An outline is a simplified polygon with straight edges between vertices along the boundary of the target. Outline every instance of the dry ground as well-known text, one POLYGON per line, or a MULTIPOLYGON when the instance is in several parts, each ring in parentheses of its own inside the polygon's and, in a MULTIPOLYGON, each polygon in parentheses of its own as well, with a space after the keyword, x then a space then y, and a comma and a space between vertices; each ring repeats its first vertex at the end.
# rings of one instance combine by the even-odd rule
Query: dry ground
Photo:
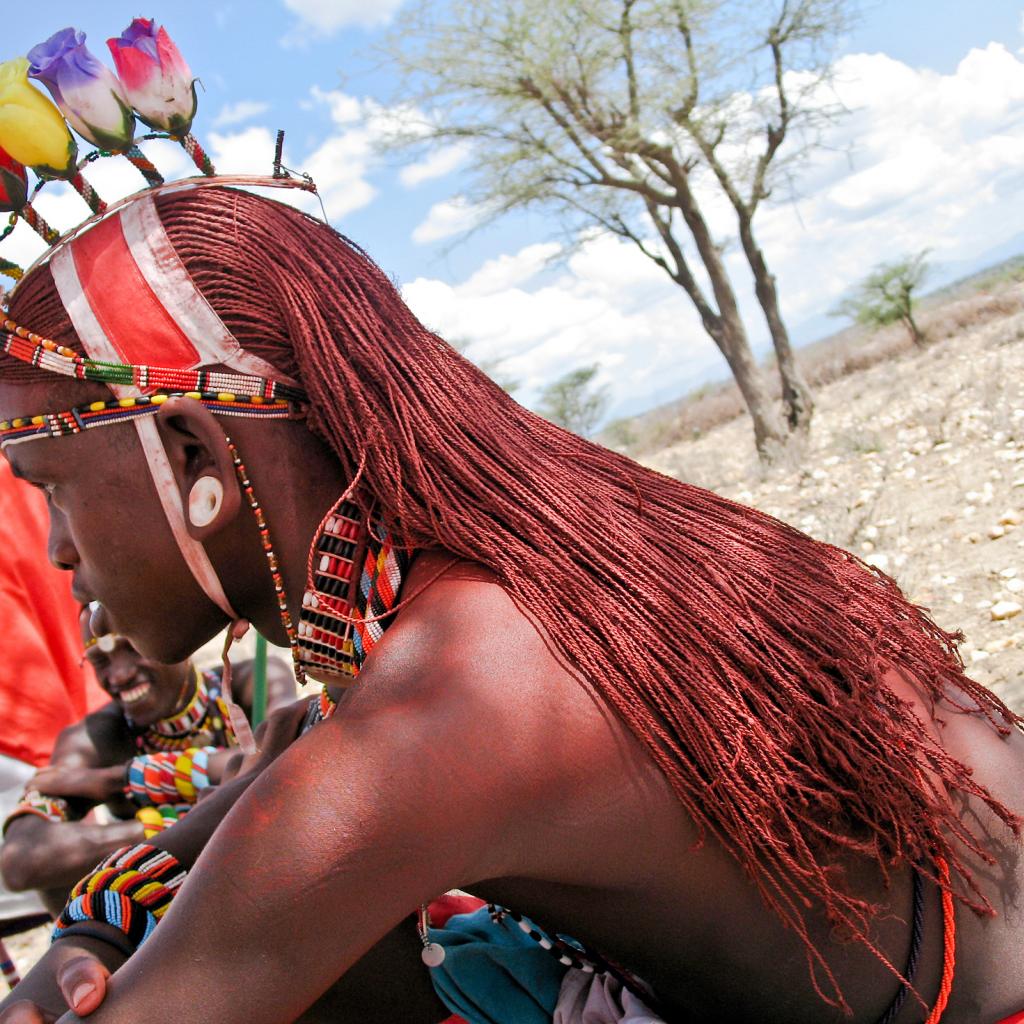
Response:
MULTIPOLYGON (((815 418, 808 440, 794 445, 771 468, 761 467, 754 456, 749 421, 740 418, 715 428, 696 440, 679 443, 641 459, 653 468, 709 488, 782 519, 813 536, 851 550, 894 577, 915 602, 929 608, 940 626, 965 633, 961 652, 972 676, 992 687, 1017 710, 1024 711, 1024 349, 1024 285, 1017 283, 1000 288, 998 308, 1015 311, 992 317, 918 351, 910 350, 818 389, 815 418)), ((942 337, 941 318, 935 320, 935 333, 942 337)))

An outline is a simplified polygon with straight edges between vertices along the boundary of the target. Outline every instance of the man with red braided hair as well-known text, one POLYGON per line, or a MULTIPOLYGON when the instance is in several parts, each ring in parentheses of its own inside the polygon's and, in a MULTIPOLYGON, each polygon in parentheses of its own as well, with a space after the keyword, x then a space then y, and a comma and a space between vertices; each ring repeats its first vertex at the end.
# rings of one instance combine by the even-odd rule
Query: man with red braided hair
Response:
POLYGON ((26 276, 11 298, 0 370, 0 442, 15 472, 45 491, 51 507, 51 560, 73 574, 79 599, 103 601, 110 623, 149 657, 174 663, 229 624, 237 636, 248 622, 292 649, 297 668, 326 685, 299 739, 264 737, 252 771, 209 799, 235 802, 206 845, 181 839, 202 823, 205 801, 178 827, 109 858, 74 889, 52 946, 0 1023, 55 1020, 67 1002, 99 1024, 157 1021, 271 1024, 299 1019, 507 1022, 718 1021, 992 1024, 1024 1007, 1019 829, 1024 814, 1022 721, 963 671, 954 640, 905 599, 888 576, 763 514, 645 469, 533 416, 415 319, 385 275, 352 243, 292 207, 213 183, 151 191, 90 224, 26 276), (447 919, 456 886, 489 901, 447 919), (328 1012, 315 1002, 335 983, 350 994, 328 1012), (425 968, 415 955, 409 913, 416 906, 425 968), (94 957, 113 967, 143 944, 107 985, 94 957))

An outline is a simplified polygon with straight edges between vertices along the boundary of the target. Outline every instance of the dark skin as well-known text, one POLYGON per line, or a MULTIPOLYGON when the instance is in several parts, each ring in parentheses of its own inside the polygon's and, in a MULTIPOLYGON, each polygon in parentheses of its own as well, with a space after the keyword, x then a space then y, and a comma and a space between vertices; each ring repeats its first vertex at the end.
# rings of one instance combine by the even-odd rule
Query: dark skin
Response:
MULTIPOLYGON (((713 836, 699 846, 695 827, 642 746, 553 654, 554 646, 485 569, 438 551, 420 554, 406 582, 408 601, 332 719, 293 744, 256 776, 217 829, 156 935, 111 980, 94 1018, 100 1024, 161 1020, 269 1024, 294 1019, 398 925, 411 908, 455 886, 501 902, 582 939, 634 970, 660 995, 666 1019, 775 1020, 798 1024, 877 1020, 893 997, 898 983, 870 952, 835 935, 816 905, 806 912, 809 937, 822 950, 853 1012, 850 1018, 823 1003, 808 975, 804 946, 764 905, 755 887, 713 836), (199 989, 206 996, 201 1011, 187 993, 199 989), (189 986, 168 986, 167 979, 188 977, 189 986)), ((48 489, 51 503, 51 559, 74 573, 81 596, 102 598, 117 626, 150 655, 172 659, 177 651, 119 568, 138 558, 143 536, 169 600, 178 601, 181 645, 203 643, 224 621, 181 565, 131 437, 114 440, 110 428, 66 439, 41 441, 7 450, 19 474, 48 489), (104 498, 91 483, 102 474, 109 493, 131 493, 131 503, 104 498), (124 532, 127 517, 147 529, 124 532)), ((956 806, 976 830, 989 834, 994 868, 968 857, 999 915, 982 919, 958 907, 957 976, 944 1024, 995 1020, 1024 1006, 1024 954, 1016 895, 1023 880, 1017 847, 985 808, 966 798, 956 806)), ((204 542, 235 607, 274 640, 281 634, 259 541, 235 484, 220 422, 198 404, 183 399, 163 405, 157 421, 184 501, 199 475, 217 475, 226 496, 216 521, 194 534, 204 542)), ((272 530, 294 616, 298 614, 308 544, 321 518, 347 485, 331 455, 298 423, 258 424, 230 423, 272 530)), ((986 722, 942 708, 938 725, 909 678, 892 670, 887 679, 949 752, 972 766, 977 780, 1019 815, 1024 805, 1017 781, 1024 766, 1024 738, 1000 738, 986 722)), ((852 893, 879 906, 870 937, 888 960, 902 966, 909 948, 910 873, 894 870, 888 887, 871 861, 841 860, 852 893)), ((82 400, 83 387, 63 384, 0 389, 0 418, 62 408, 82 400)), ((943 949, 937 891, 929 883, 917 989, 930 1004, 938 991, 943 949)), ((0 1014, 0 1024, 35 1022, 35 1009, 22 1005, 0 1014)), ((897 1022, 920 1021, 922 1008, 909 999, 897 1022)), ((432 1010, 410 1005, 402 1019, 427 1021, 432 1010)), ((55 977, 53 960, 36 970, 55 977)))
MULTIPOLYGON (((195 677, 191 662, 166 665, 143 657, 123 637, 111 638, 112 648, 91 643, 90 613, 84 610, 81 619, 84 653, 111 702, 60 733, 49 764, 37 772, 30 784, 39 792, 68 799, 76 819, 98 804, 108 804, 117 816, 131 820, 102 824, 79 820, 56 823, 34 815, 23 815, 10 823, 0 853, 0 866, 6 886, 15 891, 42 889, 45 904, 56 915, 63 907, 68 889, 114 848, 143 841, 143 826, 133 818, 135 808, 123 796, 126 764, 138 753, 133 728, 145 728, 185 706, 195 693, 195 677)), ((294 701, 294 683, 290 669, 277 658, 267 659, 268 712, 294 701)), ((236 668, 236 696, 247 712, 251 709, 252 662, 242 662, 236 668)), ((211 757, 208 766, 212 784, 218 783, 232 753, 226 750, 211 757)))

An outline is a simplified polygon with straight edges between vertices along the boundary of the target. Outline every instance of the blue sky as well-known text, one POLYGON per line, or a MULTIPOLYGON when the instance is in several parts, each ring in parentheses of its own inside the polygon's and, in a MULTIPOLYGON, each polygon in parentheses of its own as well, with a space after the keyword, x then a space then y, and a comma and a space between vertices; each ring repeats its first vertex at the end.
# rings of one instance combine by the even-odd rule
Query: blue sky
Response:
MULTIPOLYGON (((442 152, 434 160, 382 158, 374 151, 396 84, 374 66, 372 49, 384 29, 402 16, 402 0, 260 0, 254 3, 183 0, 150 13, 165 24, 203 85, 195 128, 223 171, 269 171, 275 129, 287 129, 286 162, 315 174, 333 225, 360 242, 401 285, 415 311, 442 334, 472 343, 469 354, 480 361, 500 361, 503 374, 524 382, 517 396, 530 405, 545 382, 574 367, 598 361, 613 398, 612 415, 632 413, 676 396, 706 378, 724 376, 724 364, 678 289, 639 256, 614 239, 595 239, 562 264, 550 264, 558 245, 541 217, 512 217, 453 247, 453 230, 473 215, 457 201, 464 179, 458 151, 442 152)), ((876 262, 924 247, 933 249, 938 280, 1024 248, 1020 213, 1024 173, 1024 7, 1009 0, 893 0, 863 4, 861 20, 840 47, 837 82, 850 114, 834 131, 829 150, 811 162, 797 183, 797 199, 764 210, 758 223, 763 246, 779 278, 784 313, 799 343, 840 326, 825 316, 841 294, 876 262)), ((17 56, 58 29, 72 24, 87 32, 92 50, 106 59, 105 38, 119 33, 136 11, 119 3, 52 0, 36 12, 31 5, 12 5, 5 11, 1 58, 17 56)), ((745 272, 733 251, 729 258, 756 350, 767 344, 745 272)), ((61 228, 83 215, 77 198, 49 188, 44 213, 61 228)), ((103 169, 93 180, 110 197, 135 187, 131 172, 103 169)), ((178 152, 158 145, 153 157, 168 174, 186 173, 178 152)), ((710 199, 708 215, 721 238, 730 234, 727 212, 710 199)), ((9 257, 31 258, 34 239, 19 230, 9 257)))

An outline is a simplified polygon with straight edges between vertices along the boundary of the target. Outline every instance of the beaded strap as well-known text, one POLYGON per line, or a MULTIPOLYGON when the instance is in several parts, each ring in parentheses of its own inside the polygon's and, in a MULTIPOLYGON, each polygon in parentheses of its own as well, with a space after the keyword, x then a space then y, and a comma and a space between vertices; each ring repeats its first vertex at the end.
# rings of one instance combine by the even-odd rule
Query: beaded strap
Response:
POLYGON ((193 747, 180 751, 172 751, 138 755, 129 764, 125 792, 129 799, 139 807, 156 807, 168 804, 195 804, 199 791, 209 786, 208 763, 210 754, 217 751, 216 747, 193 747))
POLYGON ((70 820, 69 804, 64 798, 45 795, 32 788, 27 788, 17 805, 4 821, 2 830, 5 834, 10 823, 19 817, 29 814, 42 818, 53 823, 62 823, 70 820))
POLYGON ((611 976, 649 1006, 655 1001, 650 989, 624 968, 610 960, 595 950, 574 939, 542 930, 535 922, 508 908, 490 903, 486 905, 493 923, 507 926, 506 919, 512 920, 518 928, 563 965, 590 974, 603 974, 611 976))
POLYGON ((136 387, 144 391, 200 392, 205 393, 227 392, 237 396, 259 397, 267 402, 280 401, 305 402, 305 393, 299 388, 253 375, 207 369, 183 369, 114 363, 88 358, 50 339, 29 331, 8 318, 2 317, 0 323, 4 333, 0 335, 0 350, 14 358, 57 374, 102 383, 136 387))
POLYGON ((104 860, 72 889, 69 900, 56 923, 51 941, 59 941, 65 929, 79 922, 93 921, 112 925, 125 934, 136 949, 150 936, 186 877, 186 872, 171 854, 147 843, 119 849, 104 860))

